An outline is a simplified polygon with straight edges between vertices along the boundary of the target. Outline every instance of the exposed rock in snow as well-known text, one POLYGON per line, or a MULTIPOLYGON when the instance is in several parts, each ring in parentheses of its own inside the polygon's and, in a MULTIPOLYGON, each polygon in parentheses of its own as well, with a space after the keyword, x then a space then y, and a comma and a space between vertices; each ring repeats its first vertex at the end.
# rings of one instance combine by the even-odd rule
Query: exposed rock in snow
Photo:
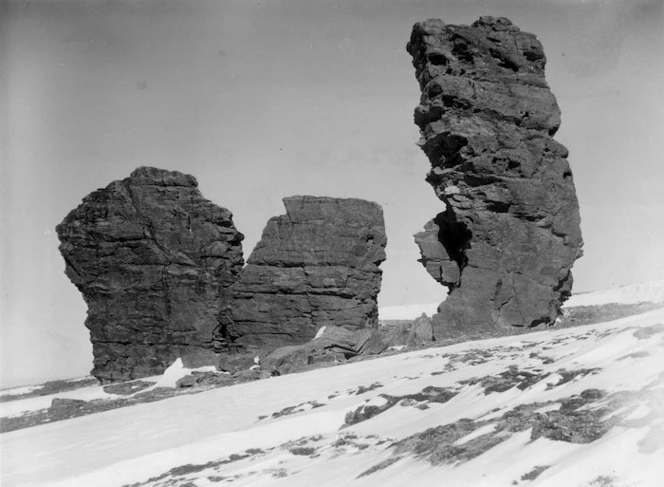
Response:
POLYGON ((107 399, 113 396, 104 391, 102 387, 97 384, 93 386, 88 386, 74 390, 48 394, 41 396, 31 397, 21 400, 0 403, 0 408, 1 418, 10 417, 32 412, 42 409, 46 409, 50 407, 54 399, 66 399, 73 400, 90 401, 98 399, 107 399))

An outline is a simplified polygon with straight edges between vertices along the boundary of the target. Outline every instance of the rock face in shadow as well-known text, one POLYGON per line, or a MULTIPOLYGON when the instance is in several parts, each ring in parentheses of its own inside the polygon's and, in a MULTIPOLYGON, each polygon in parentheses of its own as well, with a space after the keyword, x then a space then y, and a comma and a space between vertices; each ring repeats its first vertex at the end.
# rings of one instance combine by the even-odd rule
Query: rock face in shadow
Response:
POLYGON ((552 138, 560 125, 560 110, 543 76, 546 59, 541 45, 534 35, 522 31, 505 18, 482 17, 471 26, 445 25, 441 20, 428 20, 415 25, 407 48, 412 57, 422 94, 420 104, 415 111, 415 121, 421 131, 420 145, 433 166, 426 178, 446 207, 414 237, 421 250, 421 261, 431 276, 451 291, 434 318, 438 334, 464 327, 527 327, 553 323, 572 288, 571 266, 582 254, 579 208, 566 148, 552 138))
POLYGON ((304 343, 310 341, 322 326, 338 326, 351 330, 376 327, 378 314, 376 298, 380 288, 382 272, 378 266, 385 260, 386 237, 382 209, 378 204, 358 199, 346 199, 306 196, 294 196, 283 199, 287 214, 271 218, 233 289, 233 302, 227 327, 237 346, 250 349, 267 348, 304 343))
POLYGON ((81 292, 88 306, 86 326, 90 331, 94 358, 92 374, 102 381, 125 380, 162 373, 178 357, 209 355, 211 359, 228 348, 226 331, 220 322, 220 314, 229 302, 228 288, 236 281, 243 264, 241 241, 244 236, 234 228, 231 212, 215 205, 201 196, 195 177, 180 173, 142 166, 124 180, 115 181, 85 197, 81 205, 70 213, 56 229, 61 244, 60 251, 66 263, 66 274, 81 292))

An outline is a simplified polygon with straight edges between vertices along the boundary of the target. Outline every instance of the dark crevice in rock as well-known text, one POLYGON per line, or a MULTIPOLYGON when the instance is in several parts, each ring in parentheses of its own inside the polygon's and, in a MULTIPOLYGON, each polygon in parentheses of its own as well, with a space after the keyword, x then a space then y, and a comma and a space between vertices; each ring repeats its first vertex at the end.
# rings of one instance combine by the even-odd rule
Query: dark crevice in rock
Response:
MULTIPOLYGON (((533 328, 538 326, 542 324, 546 324, 550 321, 546 318, 540 318, 533 320, 528 326, 528 327, 533 328)), ((515 326, 519 327, 522 325, 512 325, 515 326)))
POLYGON ((427 55, 427 57, 428 61, 432 64, 436 66, 443 66, 447 65, 449 61, 447 57, 444 53, 436 52, 432 52, 427 55))
POLYGON ((433 221, 439 226, 438 238, 451 258, 457 265, 461 274, 468 263, 466 252, 470 247, 472 235, 467 226, 462 222, 457 221, 456 216, 449 208, 446 211, 438 214, 433 221))
POLYGON ((467 143, 467 139, 462 136, 451 134, 448 132, 443 132, 433 137, 429 138, 422 146, 422 150, 426 153, 433 165, 438 165, 442 167, 452 167, 463 161, 453 158, 467 143))

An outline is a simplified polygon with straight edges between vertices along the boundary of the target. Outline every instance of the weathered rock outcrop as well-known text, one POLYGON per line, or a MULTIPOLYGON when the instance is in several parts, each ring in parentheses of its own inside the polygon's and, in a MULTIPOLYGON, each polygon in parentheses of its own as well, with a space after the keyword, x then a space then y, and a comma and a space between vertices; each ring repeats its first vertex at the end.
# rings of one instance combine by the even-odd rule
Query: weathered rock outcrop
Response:
POLYGON ((94 358, 93 375, 103 381, 132 379, 161 373, 178 357, 190 355, 214 355, 228 347, 225 329, 220 325, 219 316, 228 303, 228 287, 236 281, 243 264, 241 241, 244 236, 234 228, 231 212, 215 205, 201 196, 195 177, 178 172, 141 166, 123 181, 115 181, 85 197, 81 205, 70 213, 56 229, 61 244, 60 249, 66 263, 66 274, 81 292, 88 306, 86 326, 90 331, 94 358))
POLYGON ((233 302, 227 326, 230 336, 235 337, 236 345, 250 349, 282 346, 308 342, 316 335, 317 330, 324 326, 338 326, 352 330, 377 326, 377 295, 380 289, 382 271, 378 267, 386 258, 384 250, 386 239, 382 210, 378 204, 358 199, 346 199, 306 196, 294 196, 283 199, 287 214, 271 218, 268 222, 261 239, 252 253, 233 288, 233 302))
POLYGON ((522 31, 505 18, 482 17, 471 26, 445 25, 441 20, 428 20, 415 25, 408 45, 422 93, 420 104, 415 111, 415 121, 421 130, 420 144, 433 166, 427 177, 446 209, 425 226, 425 230, 415 236, 426 270, 451 292, 434 317, 438 334, 460 327, 531 326, 553 322, 559 313, 561 304, 570 294, 572 283, 571 266, 582 253, 579 209, 566 148, 551 138, 560 126, 560 110, 543 76, 546 59, 541 45, 534 35, 522 31))
POLYGON ((434 341, 432 323, 425 314, 410 324, 404 322, 376 328, 365 328, 352 331, 338 326, 328 326, 321 328, 315 338, 307 343, 282 347, 274 350, 263 358, 261 365, 268 371, 275 371, 281 374, 299 371, 329 363, 342 363, 348 360, 364 357, 380 355, 387 352, 401 350, 405 348, 412 349, 431 346, 434 341))
POLYGON ((270 371, 274 370, 281 374, 291 373, 328 363, 343 363, 348 359, 362 355, 377 355, 386 350, 388 345, 376 328, 367 328, 353 331, 337 326, 325 326, 313 340, 304 344, 281 347, 274 350, 261 360, 261 366, 270 371))

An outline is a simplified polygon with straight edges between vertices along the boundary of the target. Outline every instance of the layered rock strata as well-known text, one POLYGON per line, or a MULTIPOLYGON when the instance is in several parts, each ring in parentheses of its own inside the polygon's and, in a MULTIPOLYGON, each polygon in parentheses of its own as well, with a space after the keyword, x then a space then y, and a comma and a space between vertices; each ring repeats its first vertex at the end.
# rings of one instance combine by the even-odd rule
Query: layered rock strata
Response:
POLYGON ((351 330, 377 326, 377 295, 380 289, 382 271, 378 267, 385 259, 386 238, 382 209, 378 204, 358 199, 346 199, 306 196, 294 196, 283 199, 287 214, 271 218, 233 289, 233 302, 227 328, 236 339, 235 344, 249 349, 266 348, 309 342, 322 326, 338 326, 351 330))
POLYGON ((560 109, 545 80, 544 72, 546 60, 541 44, 534 35, 522 31, 505 18, 483 17, 470 26, 444 24, 441 20, 428 20, 415 25, 407 48, 412 57, 422 95, 415 113, 415 122, 421 130, 420 146, 429 158, 432 167, 426 178, 446 207, 414 237, 421 250, 421 261, 433 278, 450 289, 435 318, 438 334, 468 327, 527 327, 553 323, 572 288, 571 266, 582 254, 579 208, 566 148, 552 138, 560 126, 560 109))
POLYGON ((235 282, 243 265, 241 242, 244 236, 234 227, 231 211, 215 205, 201 196, 195 177, 180 173, 142 166, 124 180, 114 182, 86 196, 80 206, 68 214, 56 230, 61 243, 60 251, 66 263, 66 274, 81 292, 88 306, 86 326, 90 331, 94 358, 93 374, 102 381, 125 380, 162 373, 178 357, 209 355, 213 358, 228 347, 226 331, 220 322, 220 315, 229 302, 229 286, 235 282))

